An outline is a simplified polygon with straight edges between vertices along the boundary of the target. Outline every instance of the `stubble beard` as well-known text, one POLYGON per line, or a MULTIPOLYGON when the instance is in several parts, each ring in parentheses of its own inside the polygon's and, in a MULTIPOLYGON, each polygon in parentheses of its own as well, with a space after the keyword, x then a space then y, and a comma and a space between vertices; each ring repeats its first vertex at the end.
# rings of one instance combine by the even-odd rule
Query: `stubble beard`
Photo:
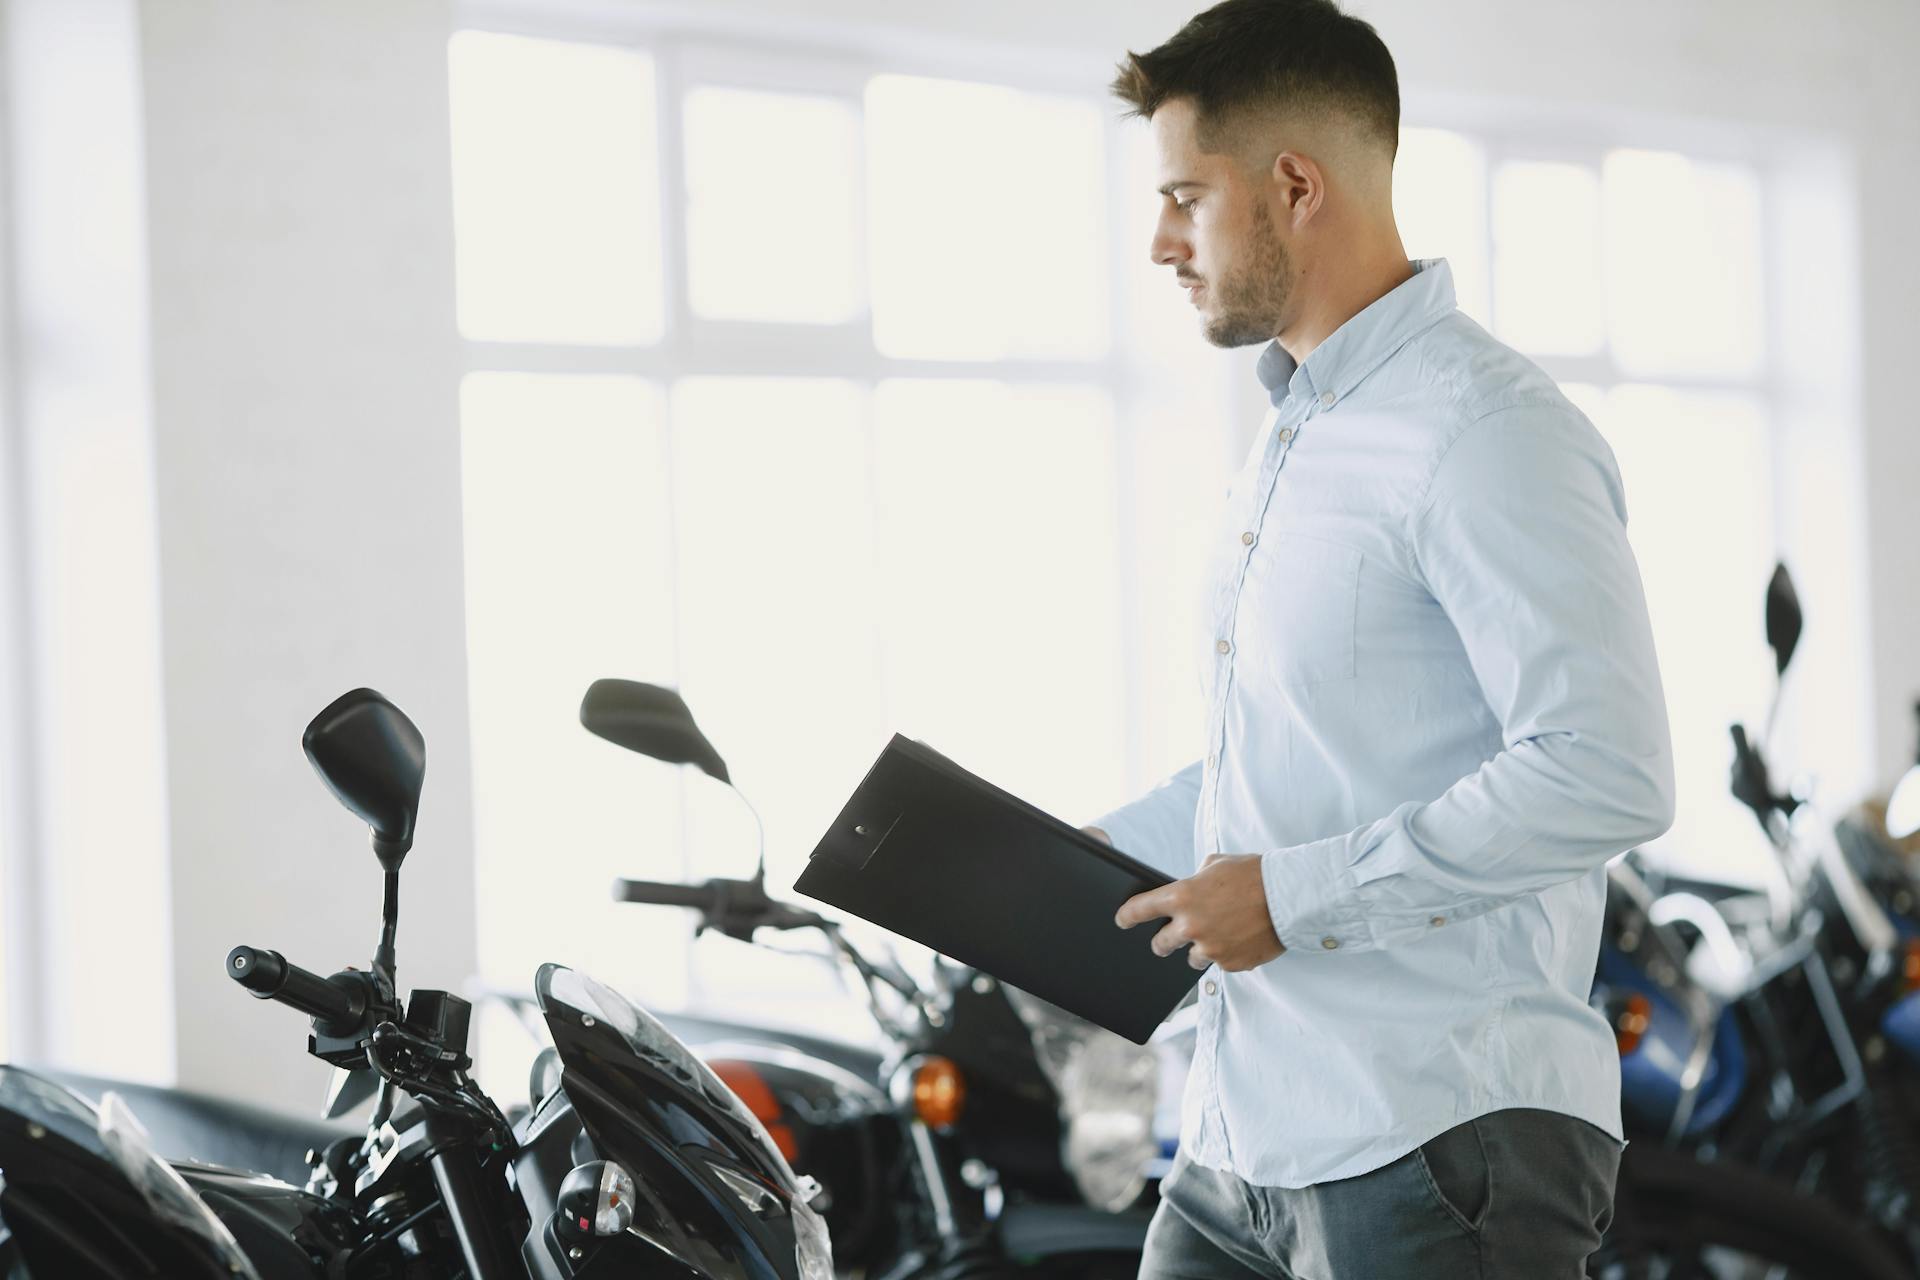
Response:
POLYGON ((1292 268, 1288 252, 1277 236, 1269 212, 1264 204, 1255 204, 1249 242, 1250 258, 1239 270, 1221 280, 1218 292, 1219 312, 1206 320, 1203 332, 1207 341, 1220 348, 1236 348, 1274 339, 1291 290, 1292 268))

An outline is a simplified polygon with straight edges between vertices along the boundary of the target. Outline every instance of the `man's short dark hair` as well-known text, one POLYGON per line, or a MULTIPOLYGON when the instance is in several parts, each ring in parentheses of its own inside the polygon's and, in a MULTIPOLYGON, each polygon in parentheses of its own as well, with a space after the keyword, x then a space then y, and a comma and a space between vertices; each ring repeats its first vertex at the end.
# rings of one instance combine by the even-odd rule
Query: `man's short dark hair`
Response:
POLYGON ((1225 0, 1191 19, 1168 41, 1144 55, 1130 52, 1120 64, 1111 90, 1131 108, 1127 114, 1149 119, 1167 100, 1188 99, 1195 104, 1198 136, 1204 148, 1214 151, 1230 125, 1246 111, 1263 109, 1316 114, 1331 110, 1348 116, 1393 151, 1397 150, 1399 111, 1397 76, 1392 57, 1371 25, 1342 11, 1330 0, 1225 0))

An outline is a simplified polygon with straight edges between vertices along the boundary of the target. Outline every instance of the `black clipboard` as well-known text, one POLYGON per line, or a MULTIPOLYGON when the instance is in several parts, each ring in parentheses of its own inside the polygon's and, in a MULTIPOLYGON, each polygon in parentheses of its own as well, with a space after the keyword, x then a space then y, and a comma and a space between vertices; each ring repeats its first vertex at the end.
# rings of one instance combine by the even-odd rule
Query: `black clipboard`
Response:
POLYGON ((1113 916, 1129 896, 1170 882, 1170 878, 967 771, 921 742, 895 734, 814 851, 793 889, 930 947, 1142 1045, 1200 978, 1182 950, 1161 958, 1149 946, 1159 923, 1120 930, 1113 916))

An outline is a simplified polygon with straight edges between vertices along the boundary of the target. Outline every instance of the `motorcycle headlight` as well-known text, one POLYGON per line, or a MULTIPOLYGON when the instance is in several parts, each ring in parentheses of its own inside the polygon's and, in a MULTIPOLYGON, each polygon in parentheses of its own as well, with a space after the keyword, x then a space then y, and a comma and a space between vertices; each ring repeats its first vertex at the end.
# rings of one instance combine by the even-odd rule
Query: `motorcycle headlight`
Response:
POLYGON ((1041 1068, 1060 1097, 1064 1131, 1062 1161, 1088 1205, 1114 1213, 1131 1205, 1145 1186, 1147 1169, 1157 1150, 1152 1128, 1158 1092, 1158 1059, 1152 1048, 1135 1044, 1020 990, 1003 988, 1030 1031, 1041 1068))

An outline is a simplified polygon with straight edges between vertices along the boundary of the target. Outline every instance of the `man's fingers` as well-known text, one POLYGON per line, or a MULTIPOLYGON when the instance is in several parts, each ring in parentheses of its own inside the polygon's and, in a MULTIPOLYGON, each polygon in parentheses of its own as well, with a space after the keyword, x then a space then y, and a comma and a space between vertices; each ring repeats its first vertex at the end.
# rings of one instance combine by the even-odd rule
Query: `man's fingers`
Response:
POLYGON ((1123 903, 1115 918, 1116 924, 1123 929, 1152 920, 1170 918, 1173 913, 1169 901, 1171 886, 1164 886, 1134 896, 1123 903))
POLYGON ((1156 954, 1162 957, 1168 956, 1191 941, 1179 921, 1171 921, 1156 933, 1150 945, 1156 954))
POLYGON ((1189 948, 1187 960, 1191 968, 1198 970, 1204 970, 1212 966, 1214 962, 1208 953, 1197 944, 1189 948))

